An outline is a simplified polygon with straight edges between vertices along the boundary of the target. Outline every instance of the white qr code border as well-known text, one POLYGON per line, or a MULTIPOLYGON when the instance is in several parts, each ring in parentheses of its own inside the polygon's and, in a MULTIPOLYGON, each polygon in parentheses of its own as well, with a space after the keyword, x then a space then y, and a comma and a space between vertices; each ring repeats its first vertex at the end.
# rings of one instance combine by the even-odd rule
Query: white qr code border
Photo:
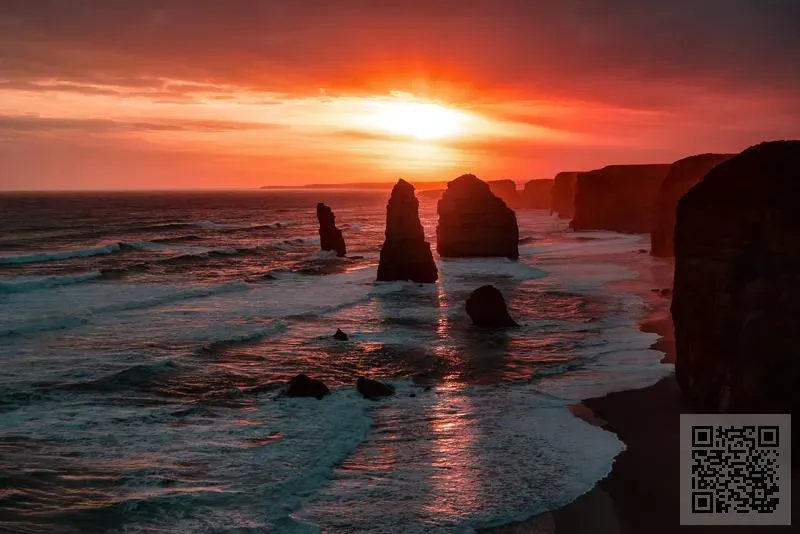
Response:
POLYGON ((791 525, 791 414, 681 414, 680 419, 680 525, 791 525))

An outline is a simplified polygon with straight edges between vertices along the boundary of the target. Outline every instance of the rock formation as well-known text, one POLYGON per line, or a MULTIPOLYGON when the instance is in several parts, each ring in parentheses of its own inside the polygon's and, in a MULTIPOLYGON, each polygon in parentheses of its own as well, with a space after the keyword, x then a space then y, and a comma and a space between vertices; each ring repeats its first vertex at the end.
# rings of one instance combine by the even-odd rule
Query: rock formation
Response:
POLYGON ((438 204, 437 249, 441 257, 502 257, 517 258, 519 233, 515 213, 499 198, 493 194, 487 184, 471 174, 466 174, 448 183, 448 187, 438 204))
POLYGON ((674 255, 674 248, 673 241, 677 204, 681 197, 706 175, 716 165, 733 156, 729 154, 702 154, 688 157, 677 161, 672 164, 669 172, 663 183, 656 201, 654 227, 651 233, 651 253, 656 256, 665 257, 670 257, 674 255))
POLYGON ((335 225, 335 217, 331 209, 323 203, 318 203, 316 208, 319 225, 319 230, 321 250, 325 251, 336 250, 337 256, 342 257, 346 255, 346 245, 341 231, 335 225))
POLYGON ((523 208, 534 209, 551 209, 554 183, 553 179, 537 179, 526 182, 523 190, 521 194, 521 204, 523 208))
POLYGON ((329 389, 322 381, 311 378, 304 374, 299 374, 292 378, 284 390, 284 394, 289 397, 313 397, 321 399, 330 393, 329 389))
POLYGON ((415 196, 414 187, 401 178, 393 188, 387 207, 387 218, 384 242, 381 251, 377 277, 378 281, 408 280, 420 283, 434 283, 438 277, 438 271, 433 259, 429 243, 425 241, 424 231, 419 219, 418 210, 419 203, 415 196))
POLYGON ((655 201, 671 165, 614 165, 587 172, 578 173, 574 205, 575 209, 571 227, 576 230, 607 230, 628 233, 649 233, 653 227, 655 201))
POLYGON ((508 179, 503 180, 498 180, 486 181, 492 193, 505 202, 508 207, 514 209, 521 207, 521 199, 515 181, 508 179))
POLYGON ((577 177, 578 172, 561 172, 555 176, 553 185, 551 201, 551 213, 557 214, 559 218, 566 219, 571 219, 574 214, 574 202, 577 177))
POLYGON ((392 396, 395 392, 395 390, 393 386, 363 377, 359 377, 356 383, 356 387, 359 393, 366 398, 374 400, 380 397, 392 396))
POLYGON ((333 336, 333 338, 339 341, 346 341, 349 339, 348 335, 341 330, 342 329, 337 329, 333 336))
POLYGON ((676 377, 684 392, 705 411, 739 413, 783 413, 800 414, 800 350, 796 334, 800 331, 800 226, 800 141, 779 141, 759 144, 716 166, 678 202, 675 236, 675 275, 671 310, 675 327, 677 360, 676 377))
POLYGON ((475 325, 479 326, 500 327, 519 326, 509 315, 504 298, 498 289, 491 285, 485 285, 473 291, 466 301, 466 310, 475 325))

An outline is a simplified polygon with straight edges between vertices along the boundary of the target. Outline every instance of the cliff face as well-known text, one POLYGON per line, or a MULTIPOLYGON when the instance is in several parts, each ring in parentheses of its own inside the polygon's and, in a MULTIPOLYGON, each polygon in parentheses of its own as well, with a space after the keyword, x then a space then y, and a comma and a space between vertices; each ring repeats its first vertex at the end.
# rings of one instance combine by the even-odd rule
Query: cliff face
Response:
POLYGON ((505 180, 498 180, 486 181, 492 193, 503 201, 509 207, 513 209, 521 207, 521 201, 519 193, 517 189, 516 184, 513 180, 507 179, 505 180))
POLYGON ((534 209, 551 209, 554 180, 550 179, 539 179, 527 181, 521 194, 521 206, 525 208, 534 209))
POLYGON ((424 231, 419 218, 418 211, 419 202, 416 198, 413 186, 404 180, 399 180, 393 189, 387 205, 387 217, 384 243, 381 250, 377 277, 377 281, 388 281, 403 280, 421 283, 432 283, 438 279, 438 271, 433 259, 429 243, 425 241, 424 231))
POLYGON ((677 161, 672 164, 669 172, 662 184, 661 190, 656 201, 654 227, 651 233, 651 251, 653 255, 663 257, 670 257, 674 255, 674 246, 673 242, 677 202, 716 165, 732 157, 732 154, 702 154, 688 157, 677 161))
POLYGON ((342 257, 346 255, 346 245, 341 231, 335 225, 335 217, 331 208, 323 203, 318 203, 316 209, 317 216, 319 224, 319 230, 321 250, 326 251, 336 251, 338 257, 342 257))
POLYGON ((655 202, 663 181, 668 173, 670 165, 614 165, 583 173, 578 173, 575 200, 575 211, 571 226, 577 230, 608 230, 627 233, 649 233, 653 226, 655 202))
POLYGON ((756 413, 798 413, 800 409, 800 350, 796 336, 800 329, 800 174, 800 141, 761 143, 716 166, 678 202, 675 236, 675 271, 672 314, 675 327, 677 356, 676 376, 684 392, 704 409, 710 411, 756 413))
POLYGON ((447 189, 438 203, 437 250, 442 257, 508 257, 515 258, 519 256, 518 247, 519 233, 515 213, 499 198, 492 193, 488 185, 473 175, 463 175, 449 183, 447 189))
POLYGON ((577 180, 577 172, 561 172, 556 175, 554 180, 551 199, 551 212, 557 214, 559 218, 566 219, 571 219, 574 215, 574 203, 577 180))

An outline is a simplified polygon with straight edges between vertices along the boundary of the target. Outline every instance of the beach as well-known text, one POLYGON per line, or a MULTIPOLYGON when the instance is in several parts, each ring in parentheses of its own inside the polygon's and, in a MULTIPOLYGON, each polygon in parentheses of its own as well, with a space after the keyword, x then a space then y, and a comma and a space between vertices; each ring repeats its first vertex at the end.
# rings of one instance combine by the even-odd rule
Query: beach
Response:
MULTIPOLYGON (((673 374, 648 387, 612 393, 602 397, 587 399, 573 408, 573 413, 588 422, 613 432, 626 444, 626 450, 616 458, 611 473, 588 492, 569 504, 551 513, 541 515, 524 522, 484 531, 499 534, 607 534, 672 533, 676 532, 707 533, 733 532, 745 534, 789 532, 797 532, 794 526, 680 526, 679 521, 679 484, 680 478, 679 437, 679 415, 686 413, 697 413, 682 395, 673 374)), ((673 324, 663 304, 653 306, 652 313, 640 322, 640 330, 662 336, 651 348, 665 352, 664 363, 675 363, 673 324)), ((792 483, 796 488, 799 480, 797 465, 792 470, 792 483)), ((795 491, 792 500, 792 510, 800 509, 798 495, 795 491)))

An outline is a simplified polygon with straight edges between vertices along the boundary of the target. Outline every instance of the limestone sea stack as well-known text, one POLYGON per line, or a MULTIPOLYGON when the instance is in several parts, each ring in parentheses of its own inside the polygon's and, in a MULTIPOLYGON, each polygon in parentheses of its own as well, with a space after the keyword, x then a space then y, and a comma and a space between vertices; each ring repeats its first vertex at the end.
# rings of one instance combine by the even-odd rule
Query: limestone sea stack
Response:
POLYGON ((438 203, 437 249, 441 257, 500 257, 519 258, 518 246, 519 234, 515 213, 499 198, 493 194, 487 184, 471 174, 465 174, 448 183, 447 189, 438 203))
POLYGON ((670 164, 656 165, 614 165, 587 172, 578 173, 574 205, 575 209, 571 227, 576 230, 606 230, 627 233, 650 233, 653 227, 655 203, 663 182, 670 168, 670 164))
POLYGON ((508 207, 514 209, 521 207, 521 201, 520 196, 514 181, 509 179, 499 180, 486 181, 492 193, 505 202, 508 207))
POLYGON ((326 251, 336 251, 338 257, 343 257, 346 255, 346 245, 341 231, 335 225, 335 216, 331 208, 323 203, 318 203, 316 208, 319 225, 319 230, 321 250, 326 251))
POLYGON ((478 288, 471 293, 466 302, 466 311, 476 326, 501 327, 510 327, 519 325, 509 315, 505 301, 500 291, 492 285, 486 285, 478 288))
POLYGON ((391 281, 402 280, 423 283, 434 283, 438 277, 438 271, 433 258, 429 243, 425 241, 424 231, 419 219, 418 208, 419 204, 411 184, 401 179, 393 188, 387 206, 387 217, 384 243, 381 250, 377 281, 391 281))
POLYGON ((678 202, 675 236, 675 275, 671 311, 675 327, 676 349, 676 377, 683 390, 703 411, 738 413, 783 413, 800 414, 800 305, 800 141, 777 141, 757 145, 716 166, 678 202))
POLYGON ((677 161, 672 164, 669 172, 663 183, 655 205, 655 214, 654 227, 651 233, 651 253, 656 256, 663 257, 670 257, 674 255, 674 248, 673 241, 677 204, 681 197, 706 175, 715 166, 733 156, 732 154, 701 154, 688 157, 677 161))
POLYGON ((560 219, 572 219, 574 212, 574 202, 577 179, 577 172, 562 172, 555 175, 553 186, 551 200, 551 213, 556 213, 560 219))
POLYGON ((521 194, 521 206, 530 209, 551 209, 552 201, 552 195, 554 184, 554 180, 550 179, 535 179, 525 183, 524 188, 521 194))

